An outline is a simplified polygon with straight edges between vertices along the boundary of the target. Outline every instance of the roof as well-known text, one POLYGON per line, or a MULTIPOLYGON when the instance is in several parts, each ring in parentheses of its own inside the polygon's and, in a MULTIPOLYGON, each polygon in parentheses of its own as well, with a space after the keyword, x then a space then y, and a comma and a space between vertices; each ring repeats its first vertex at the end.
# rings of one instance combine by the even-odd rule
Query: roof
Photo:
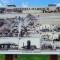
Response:
POLYGON ((56 4, 50 4, 47 6, 56 6, 56 4))
POLYGON ((9 7, 16 7, 16 5, 6 5, 9 7))

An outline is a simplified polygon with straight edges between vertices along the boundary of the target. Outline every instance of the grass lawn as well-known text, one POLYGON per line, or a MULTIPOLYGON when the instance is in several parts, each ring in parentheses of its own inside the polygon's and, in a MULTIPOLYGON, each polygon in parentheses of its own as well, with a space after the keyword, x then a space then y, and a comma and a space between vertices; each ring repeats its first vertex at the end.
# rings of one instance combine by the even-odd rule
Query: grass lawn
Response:
POLYGON ((48 55, 18 55, 18 56, 17 60, 48 60, 48 55))
MULTIPOLYGON (((48 60, 49 56, 50 55, 27 55, 23 54, 25 55, 17 55, 17 58, 14 60, 48 60)), ((0 54, 0 60, 5 60, 5 55, 0 54)), ((59 54, 57 58, 59 59, 57 60, 60 60, 60 55, 59 54)))
POLYGON ((58 60, 60 60, 60 55, 58 55, 58 60))
POLYGON ((0 54, 0 60, 5 60, 5 55, 0 54))

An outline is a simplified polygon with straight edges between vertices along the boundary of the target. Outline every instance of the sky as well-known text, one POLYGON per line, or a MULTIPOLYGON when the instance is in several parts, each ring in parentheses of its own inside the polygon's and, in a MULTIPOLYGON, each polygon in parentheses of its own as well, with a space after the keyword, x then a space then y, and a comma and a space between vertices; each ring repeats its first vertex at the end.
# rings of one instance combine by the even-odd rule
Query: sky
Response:
POLYGON ((13 4, 17 6, 18 7, 44 7, 49 5, 47 4, 57 4, 57 6, 60 6, 60 0, 0 0, 0 6, 6 6, 8 4, 13 4))

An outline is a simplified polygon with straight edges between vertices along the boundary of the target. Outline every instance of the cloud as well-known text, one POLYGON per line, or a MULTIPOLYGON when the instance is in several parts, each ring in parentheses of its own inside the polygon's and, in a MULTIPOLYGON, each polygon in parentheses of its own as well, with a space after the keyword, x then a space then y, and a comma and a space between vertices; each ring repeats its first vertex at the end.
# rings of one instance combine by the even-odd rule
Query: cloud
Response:
POLYGON ((4 5, 8 4, 10 1, 8 0, 1 0, 1 1, 3 4, 4 5))
POLYGON ((0 7, 2 7, 3 6, 0 2, 0 7))
POLYGON ((55 6, 60 7, 60 3, 56 3, 58 4, 55 6))
POLYGON ((28 2, 23 2, 22 5, 22 7, 26 8, 27 6, 28 8, 28 2))
POLYGON ((3 6, 1 5, 5 6, 9 4, 11 4, 15 1, 11 0, 0 0, 0 6, 3 6))

